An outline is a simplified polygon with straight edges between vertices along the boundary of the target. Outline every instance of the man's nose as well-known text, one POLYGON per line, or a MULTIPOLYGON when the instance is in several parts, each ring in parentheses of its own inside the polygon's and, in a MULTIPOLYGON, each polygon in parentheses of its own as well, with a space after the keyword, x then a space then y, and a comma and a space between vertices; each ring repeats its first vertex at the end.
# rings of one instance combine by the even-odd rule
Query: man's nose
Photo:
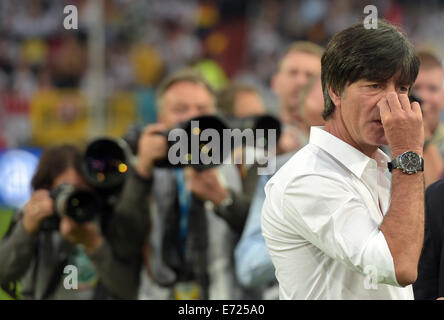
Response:
POLYGON ((305 86, 308 81, 308 77, 305 75, 301 73, 300 73, 296 76, 295 81, 295 85, 300 89, 305 86))
POLYGON ((385 93, 386 95, 391 92, 398 93, 396 89, 396 87, 394 83, 390 83, 386 86, 385 93))

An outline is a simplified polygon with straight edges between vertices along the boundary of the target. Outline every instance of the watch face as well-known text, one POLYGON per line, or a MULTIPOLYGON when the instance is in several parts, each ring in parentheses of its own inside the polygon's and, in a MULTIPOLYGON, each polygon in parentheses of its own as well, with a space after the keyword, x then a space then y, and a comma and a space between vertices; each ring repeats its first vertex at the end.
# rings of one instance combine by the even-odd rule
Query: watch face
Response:
POLYGON ((400 159, 400 163, 402 168, 404 172, 409 173, 415 173, 420 169, 421 165, 421 161, 420 157, 417 153, 410 151, 403 153, 400 159))

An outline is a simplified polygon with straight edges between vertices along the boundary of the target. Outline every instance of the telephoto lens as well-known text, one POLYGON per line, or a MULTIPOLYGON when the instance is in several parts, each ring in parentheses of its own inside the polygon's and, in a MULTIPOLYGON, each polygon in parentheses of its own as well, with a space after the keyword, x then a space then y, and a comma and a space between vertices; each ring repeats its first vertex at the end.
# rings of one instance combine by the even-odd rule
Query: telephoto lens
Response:
MULTIPOLYGON (((168 156, 162 159, 158 159, 154 162, 155 167, 172 169, 187 166, 191 166, 197 170, 205 170, 221 164, 231 151, 231 146, 228 148, 224 148, 223 143, 224 130, 230 129, 222 117, 212 115, 202 115, 179 124, 174 128, 157 134, 166 137, 169 151, 175 150, 180 154, 173 153, 174 158, 179 158, 178 161, 171 161, 168 156), (205 130, 207 134, 209 129, 219 137, 219 144, 213 143, 213 137, 205 136, 205 130), (203 161, 202 156, 206 159, 210 158, 215 161, 203 161), (201 141, 202 133, 205 141, 201 141), (212 147, 208 147, 208 141, 212 147), (193 150, 195 151, 193 157, 193 150)), ((130 147, 133 154, 137 154, 139 138, 145 127, 141 123, 130 128, 123 138, 130 147)))
POLYGON ((60 218, 65 215, 68 216, 78 223, 91 222, 100 211, 100 206, 99 201, 94 193, 88 190, 75 188, 75 187, 69 184, 62 184, 51 192, 51 196, 54 201, 54 208, 55 214, 60 218))
POLYGON ((117 138, 108 138, 104 137, 95 140, 88 144, 84 153, 83 170, 88 183, 101 190, 115 188, 121 186, 123 183, 130 165, 132 153, 129 146, 123 139, 117 138))

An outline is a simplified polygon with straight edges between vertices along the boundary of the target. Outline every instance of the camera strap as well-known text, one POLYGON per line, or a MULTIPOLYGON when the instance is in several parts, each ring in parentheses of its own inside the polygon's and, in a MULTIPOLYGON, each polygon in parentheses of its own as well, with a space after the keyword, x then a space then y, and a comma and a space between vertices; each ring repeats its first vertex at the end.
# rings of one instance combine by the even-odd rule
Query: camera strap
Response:
POLYGON ((186 187, 186 183, 184 174, 184 170, 180 168, 176 168, 175 171, 177 186, 179 205, 180 214, 179 223, 179 229, 180 249, 182 254, 186 253, 185 252, 186 242, 188 231, 189 213, 191 204, 191 194, 190 190, 186 187))

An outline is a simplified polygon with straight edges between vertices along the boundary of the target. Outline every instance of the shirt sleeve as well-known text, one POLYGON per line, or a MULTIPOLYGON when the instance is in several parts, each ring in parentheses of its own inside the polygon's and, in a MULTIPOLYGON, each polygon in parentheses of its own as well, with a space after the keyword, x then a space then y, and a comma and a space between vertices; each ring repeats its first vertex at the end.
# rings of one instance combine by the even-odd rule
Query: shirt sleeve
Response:
POLYGON ((35 256, 35 250, 37 243, 37 237, 34 235, 30 235, 24 228, 23 223, 23 219, 20 219, 11 230, 11 233, 5 237, 0 245, 0 283, 4 284, 10 281, 15 281, 20 279, 26 272, 35 256))
POLYGON ((283 216, 293 230, 333 259, 341 262, 348 268, 363 275, 371 274, 378 283, 382 283, 399 286, 395 276, 394 263, 387 242, 377 223, 371 217, 369 210, 362 199, 343 181, 341 176, 317 174, 312 174, 299 177, 288 184, 285 189, 281 204, 283 216))

